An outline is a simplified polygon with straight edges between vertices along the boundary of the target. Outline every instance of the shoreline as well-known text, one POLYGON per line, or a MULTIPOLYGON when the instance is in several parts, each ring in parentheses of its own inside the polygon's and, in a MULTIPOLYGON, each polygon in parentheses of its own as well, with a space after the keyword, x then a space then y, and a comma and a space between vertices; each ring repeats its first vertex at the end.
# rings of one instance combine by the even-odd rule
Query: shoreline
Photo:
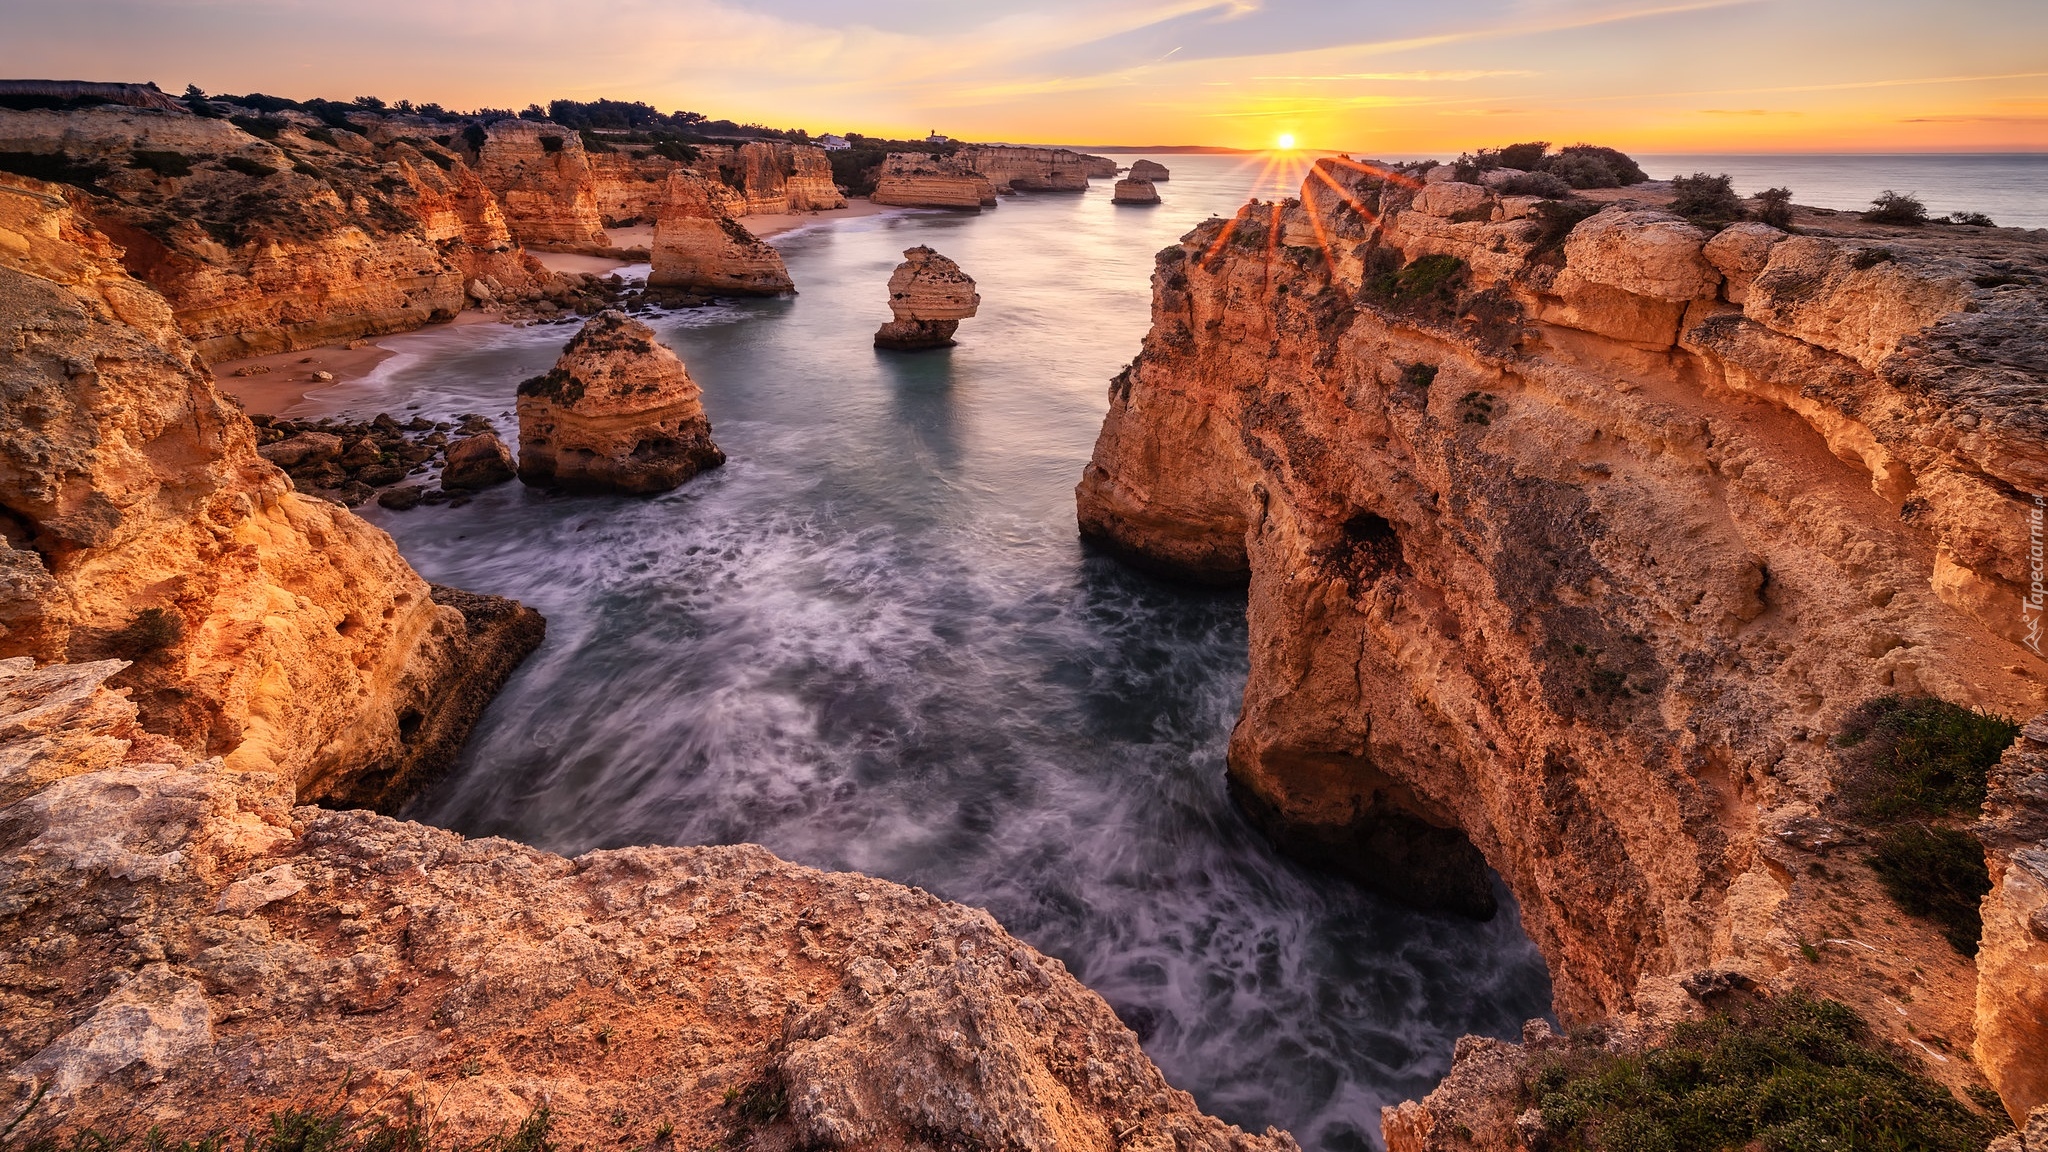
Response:
MULTIPOLYGON (((276 416, 295 406, 315 391, 364 378, 396 353, 371 341, 378 337, 261 356, 221 361, 208 365, 220 390, 239 402, 248 413, 276 416), (333 378, 316 381, 313 374, 324 371, 333 378)), ((821 224, 876 216, 903 210, 855 198, 844 208, 803 213, 767 214, 737 218, 755 235, 765 239, 821 224)), ((549 271, 570 275, 586 273, 604 276, 647 260, 572 253, 532 252, 549 271)), ((652 225, 642 225, 606 231, 624 249, 652 247, 652 225)), ((498 314, 471 307, 463 310, 449 325, 508 323, 498 314)))

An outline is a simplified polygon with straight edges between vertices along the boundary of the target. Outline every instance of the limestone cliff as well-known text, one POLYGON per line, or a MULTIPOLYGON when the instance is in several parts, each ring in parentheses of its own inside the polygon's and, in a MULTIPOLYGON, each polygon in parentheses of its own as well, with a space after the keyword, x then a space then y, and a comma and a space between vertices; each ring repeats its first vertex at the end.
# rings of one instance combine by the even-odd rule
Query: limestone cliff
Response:
POLYGON ((577 132, 551 123, 506 118, 489 124, 477 158, 478 177, 499 199, 512 234, 525 247, 543 251, 601 251, 609 246, 603 227, 596 180, 577 132))
POLYGON ((70 183, 76 208, 120 244, 127 269, 165 295, 185 336, 210 360, 280 351, 410 329, 451 317, 465 305, 465 285, 485 276, 513 294, 537 292, 548 274, 514 245, 495 200, 457 156, 423 138, 375 144, 361 134, 328 131, 306 116, 245 119, 262 137, 228 121, 122 108, 89 108, 70 112, 0 112, 0 149, 16 168, 39 170, 70 183))
POLYGON ((2024 1124, 2029 1114, 2048 1105, 2048 713, 2033 718, 1990 778, 1990 796, 1978 832, 1987 848, 1993 887, 1982 906, 1983 934, 1977 957, 1976 1030, 1973 1054, 2002 1096, 2015 1123, 2024 1124))
POLYGON ((528 484, 643 494, 671 490, 704 469, 720 466, 726 458, 713 441, 700 390, 674 352, 658 342, 652 329, 618 311, 605 311, 584 324, 549 372, 522 383, 517 396, 520 478, 528 484))
POLYGON ((430 588, 401 558, 389 537, 334 504, 297 495, 285 475, 257 454, 252 424, 222 400, 163 298, 126 274, 116 245, 73 212, 61 188, 0 175, 0 321, 12 335, 0 360, 0 654, 49 661, 119 657, 133 662, 119 680, 134 691, 145 728, 203 755, 224 755, 231 766, 274 772, 300 795, 386 803, 452 757, 490 694, 538 639, 539 618, 515 604, 430 588))
POLYGON ((780 254, 736 222, 717 202, 707 184, 692 172, 678 171, 670 175, 656 222, 649 284, 718 294, 771 295, 795 289, 780 254))
POLYGON ((958 149, 947 161, 958 170, 977 173, 988 179, 998 193, 1032 191, 1080 191, 1089 188, 1090 160, 1099 159, 1064 149, 1040 148, 997 145, 969 145, 958 149))
POLYGON ((923 153, 890 153, 877 175, 874 190, 870 197, 873 203, 892 206, 978 209, 997 204, 996 187, 987 177, 923 153))
POLYGON ((1129 179, 1154 183, 1170 181, 1170 170, 1163 165, 1148 159, 1141 159, 1134 162, 1129 168, 1129 179))
POLYGON ((1134 178, 1120 179, 1115 184, 1111 202, 1118 204, 1153 205, 1161 202, 1161 197, 1155 185, 1149 181, 1134 178))
POLYGON ((973 279, 965 274, 954 261, 921 244, 904 252, 905 260, 892 274, 888 287, 892 319, 882 325, 875 335, 875 346, 896 349, 922 349, 949 346, 961 320, 975 316, 980 300, 973 279))
MULTIPOLYGON (((1230 778, 1249 811, 1287 845, 1399 892, 1484 912, 1474 849, 1504 877, 1553 973, 1558 1013, 1568 1022, 1684 1011, 1683 978, 1711 966, 1766 984, 1798 980, 1849 1003, 1897 1043, 1969 1048, 1978 974, 1925 923, 1894 914, 1857 855, 1836 855, 1821 812, 1833 788, 1829 737, 1847 711, 1879 693, 1927 693, 2017 716, 2038 710, 2048 665, 2018 642, 2026 493, 2047 486, 2048 422, 2025 400, 2042 389, 2044 241, 2024 233, 1880 228, 1802 212, 1798 237, 1751 225, 1714 235, 1658 209, 1641 189, 1554 202, 1337 159, 1317 163, 1297 201, 1252 204, 1158 254, 1152 328, 1136 361, 1112 383, 1108 418, 1077 494, 1082 532, 1123 555, 1181 576, 1249 583, 1251 673, 1230 747, 1230 778), (1910 1006, 1890 996, 1898 979, 1915 982, 1910 1006), (1840 907, 1863 908, 1870 925, 1848 926, 1840 907)), ((1929 1058, 1959 1086, 1976 1073, 1929 1058)))
POLYGON ((477 840, 365 813, 293 806, 290 782, 150 742, 128 701, 100 685, 120 662, 42 667, 0 660, 0 781, 12 803, 0 812, 0 1014, 0 1110, 23 1119, 15 1138, 98 1132, 134 1138, 157 1124, 171 1141, 262 1129, 273 1111, 305 1106, 400 1119, 407 1099, 431 1109, 440 1138, 456 1146, 515 1128, 547 1104, 555 1145, 871 1149, 1003 1148, 1052 1152, 1290 1152, 1286 1135, 1250 1136, 1203 1114, 1145 1058, 1133 1033, 1059 964, 1009 936, 987 915, 887 882, 790 866, 757 847, 631 848, 566 859, 496 839, 477 840))
POLYGON ((811 212, 842 208, 846 202, 833 180, 829 158, 822 148, 776 141, 759 141, 736 145, 696 145, 697 159, 688 163, 663 157, 650 149, 629 144, 614 145, 609 152, 585 153, 595 181, 600 215, 605 222, 654 219, 658 214, 669 173, 686 168, 703 178, 713 199, 731 216, 811 212))

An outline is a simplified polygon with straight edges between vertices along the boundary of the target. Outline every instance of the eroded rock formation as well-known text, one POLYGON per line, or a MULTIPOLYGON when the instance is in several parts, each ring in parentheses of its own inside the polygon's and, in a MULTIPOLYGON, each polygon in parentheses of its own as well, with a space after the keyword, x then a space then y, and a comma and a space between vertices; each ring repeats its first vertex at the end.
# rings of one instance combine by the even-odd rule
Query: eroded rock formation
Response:
POLYGON ((118 657, 132 661, 117 681, 133 691, 145 728, 202 755, 222 755, 231 769, 273 772, 299 795, 384 804, 451 758, 482 703, 538 639, 538 616, 506 601, 500 613, 448 604, 402 560, 389 537, 333 503, 299 496, 283 473, 258 455, 250 421, 221 399, 162 297, 126 274, 116 245, 73 212, 61 188, 0 175, 0 321, 15 337, 0 353, 0 533, 0 654, 52 661, 118 657))
POLYGON ((714 443, 699 389, 676 354, 657 340, 652 329, 618 311, 605 311, 584 324, 549 372, 520 384, 517 401, 520 436, 519 475, 526 484, 642 494, 671 490, 699 472, 722 464, 726 457, 714 443))
POLYGON ((410 329, 452 317, 465 306, 465 286, 485 277, 510 294, 534 294, 550 278, 514 244, 496 200, 454 152, 417 137, 377 144, 361 133, 328 130, 302 114, 242 119, 265 134, 256 136, 234 123, 177 112, 99 106, 66 112, 0 112, 0 153, 11 153, 72 184, 74 205, 120 245, 127 269, 166 296, 181 330, 209 360, 267 353, 410 329))
POLYGON ((1170 181, 1170 170, 1163 165, 1145 158, 1135 161, 1129 168, 1129 179, 1154 183, 1170 181))
POLYGON ((2048 1105, 2048 713, 2033 718, 1990 776, 1990 796, 1977 831, 1986 848, 1993 888, 1982 904, 1983 934, 1977 955, 1976 1034, 1972 1054, 1998 1090, 2016 1124, 2025 1125, 2029 1114, 2048 1105))
MULTIPOLYGON (((1798 980, 1852 1005, 1895 1043, 1964 1048, 1974 1028, 1976 973, 1930 926, 1893 913, 1858 855, 1836 854, 1819 815, 1833 787, 1828 738, 1847 710, 1878 694, 1923 692, 2017 716, 2039 709, 2048 665, 2018 641, 2025 494, 2047 487, 2048 421, 2025 400, 2042 389, 2043 299, 2023 284, 2048 268, 2043 242, 2024 233, 1886 229, 1805 213, 1799 237, 1748 230, 1723 240, 1642 202, 1548 201, 1341 160, 1318 162, 1298 200, 1255 204, 1197 229, 1157 258, 1153 327, 1136 362, 1112 384, 1108 419, 1077 495, 1083 533, 1124 555, 1185 577, 1249 581, 1251 673, 1229 753, 1232 784, 1282 842, 1350 855, 1355 870, 1407 888, 1392 854, 1369 855, 1389 821, 1469 839, 1518 896, 1523 922, 1550 962, 1559 1014, 1568 1022, 1684 1011, 1683 977, 1712 965, 1769 985, 1798 980), (1884 991, 1906 969, 1917 983, 1909 1006, 1884 991), (1834 907, 1864 907, 1868 928, 1844 925, 1834 907)), ((1992 1054, 1984 1071, 2002 1088, 2016 1055, 1992 1054)), ((1930 1072, 1960 1086, 1975 1073, 1930 1059, 1930 1072)))
POLYGON ((955 208, 977 210, 997 204, 996 188, 985 175, 953 165, 948 161, 922 153, 890 153, 876 177, 875 187, 870 197, 873 203, 893 206, 955 208))
MULTIPOLYGON (((1032 191, 1082 191, 1089 187, 1090 161, 1101 159, 1062 149, 994 145, 970 145, 959 148, 947 161, 953 168, 979 174, 987 178, 998 193, 1032 191)), ((1112 164, 1109 175, 1115 175, 1112 164)))
POLYGON ((1151 205, 1160 203, 1161 199, 1156 187, 1149 181, 1132 178, 1118 180, 1115 185, 1111 202, 1118 204, 1151 205))
POLYGON ((780 253, 741 226, 714 199, 707 184, 693 172, 679 171, 670 174, 656 223, 649 284, 718 294, 771 295, 795 290, 780 253))
POLYGON ((894 317, 877 331, 874 342, 878 347, 906 350, 951 346, 960 320, 975 316, 980 299, 973 280, 953 261, 925 245, 905 250, 905 261, 894 271, 889 282, 889 302, 894 317))
POLYGON ((0 1105, 12 1119, 42 1092, 15 1135, 134 1134, 159 1123, 170 1140, 262 1129, 270 1112, 319 1102, 372 1112, 430 1099, 441 1137, 464 1142, 517 1127, 545 1102, 560 1147, 632 1140, 693 1148, 753 1141, 762 1147, 1289 1152, 1285 1135, 1250 1136, 1202 1114, 1148 1062, 1131 1031, 1058 963, 1010 937, 986 914, 883 881, 792 866, 755 847, 631 848, 566 859, 496 839, 477 840, 369 814, 294 806, 289 780, 190 756, 140 729, 131 702, 101 685, 121 662, 41 667, 0 660, 0 879, 0 934, 10 971, 36 974, 0 982, 0 1105))
POLYGON ((478 176, 498 197, 512 234, 524 247, 545 251, 587 251, 610 247, 604 232, 596 182, 578 132, 548 122, 506 119, 489 124, 477 161, 478 176))

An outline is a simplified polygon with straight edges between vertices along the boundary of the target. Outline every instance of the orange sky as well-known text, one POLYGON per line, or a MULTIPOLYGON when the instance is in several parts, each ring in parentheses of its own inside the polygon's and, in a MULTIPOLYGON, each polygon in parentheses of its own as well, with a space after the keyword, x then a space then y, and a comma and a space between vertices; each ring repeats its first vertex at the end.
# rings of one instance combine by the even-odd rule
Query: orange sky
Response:
POLYGON ((1383 155, 1440 154, 1527 138, 1597 142, 1639 151, 2048 150, 2048 2, 1989 0, 1941 4, 1880 0, 1415 0, 1398 3, 1267 0, 1174 3, 1163 0, 898 0, 865 4, 836 0, 609 0, 574 5, 536 0, 360 0, 347 4, 284 0, 0 0, 0 72, 15 76, 154 80, 166 88, 343 98, 366 93, 465 108, 605 96, 794 128, 920 135, 933 128, 964 138, 1103 144, 1196 143, 1264 147, 1285 130, 1307 145, 1383 155))

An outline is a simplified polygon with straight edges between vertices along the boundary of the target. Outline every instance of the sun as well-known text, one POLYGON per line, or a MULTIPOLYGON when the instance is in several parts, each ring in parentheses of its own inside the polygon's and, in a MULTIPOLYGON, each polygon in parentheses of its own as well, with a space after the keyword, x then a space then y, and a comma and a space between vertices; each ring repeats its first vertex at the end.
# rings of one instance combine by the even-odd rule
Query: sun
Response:
POLYGON ((1291 133, 1283 133, 1278 136, 1276 143, 1279 150, 1290 150, 1294 148, 1296 141, 1295 136, 1291 133))

